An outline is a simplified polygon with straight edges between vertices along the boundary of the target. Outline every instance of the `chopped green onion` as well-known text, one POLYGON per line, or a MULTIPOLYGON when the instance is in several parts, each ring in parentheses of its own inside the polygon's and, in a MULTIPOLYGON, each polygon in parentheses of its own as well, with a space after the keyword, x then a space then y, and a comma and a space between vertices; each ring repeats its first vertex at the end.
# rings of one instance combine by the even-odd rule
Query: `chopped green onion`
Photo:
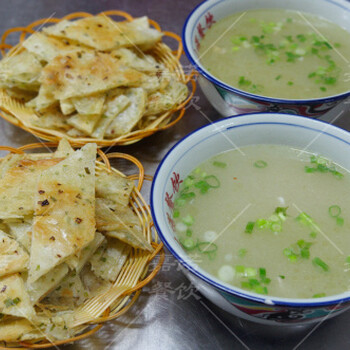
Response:
POLYGON ((275 80, 280 80, 282 76, 283 75, 279 75, 275 77, 275 80))
POLYGON ((192 230, 188 229, 186 231, 186 236, 191 237, 192 235, 192 230))
POLYGON ((173 215, 174 218, 178 218, 180 214, 179 210, 174 210, 173 215))
POLYGON ((241 286, 246 289, 251 290, 259 294, 268 294, 268 292, 267 287, 263 286, 261 286, 259 281, 256 279, 248 279, 250 280, 241 282, 241 286))
POLYGON ((175 201, 174 205, 178 207, 182 207, 186 204, 186 200, 179 198, 178 197, 175 201))
POLYGON ((344 219, 341 217, 337 217, 336 220, 336 224, 339 226, 343 226, 344 224, 344 219))
POLYGON ((251 81, 247 79, 243 76, 240 76, 239 80, 238 82, 240 86, 249 86, 253 83, 251 81))
POLYGON ((301 250, 301 254, 300 252, 302 258, 307 259, 311 256, 310 255, 309 249, 305 248, 302 248, 301 250))
POLYGON ((235 270, 238 274, 242 274, 243 276, 245 269, 246 268, 242 265, 237 265, 235 266, 235 270))
POLYGON ((287 211, 288 207, 276 207, 275 212, 277 215, 282 214, 284 215, 282 216, 287 216, 287 211))
POLYGON ((305 166, 305 172, 311 173, 316 172, 326 173, 329 172, 331 173, 338 178, 343 178, 341 177, 345 176, 335 169, 334 165, 332 165, 330 161, 323 157, 313 155, 310 157, 310 161, 312 164, 316 164, 316 167, 313 167, 305 166))
POLYGON ((252 36, 251 41, 254 43, 259 43, 260 42, 260 38, 257 36, 252 36))
POLYGON ((317 165, 317 170, 323 173, 325 173, 329 171, 329 169, 326 165, 320 164, 317 165))
POLYGON ((321 298, 326 296, 326 293, 318 293, 316 294, 315 294, 311 297, 314 298, 321 298))
POLYGON ((283 251, 283 253, 284 255, 289 257, 290 256, 294 254, 292 250, 293 249, 288 248, 284 248, 283 251))
POLYGON ((322 80, 324 80, 324 83, 329 85, 333 85, 337 82, 337 78, 333 77, 326 77, 322 80))
POLYGON ((279 276, 281 279, 285 279, 285 276, 284 275, 280 275, 279 276))
POLYGON ((291 86, 295 84, 291 81, 289 81, 288 80, 287 85, 291 86))
POLYGON ((301 42, 305 42, 307 39, 305 35, 303 34, 300 34, 296 35, 297 39, 301 42))
POLYGON ((185 200, 190 199, 195 197, 197 195, 193 192, 183 192, 181 193, 179 198, 185 200))
POLYGON ((245 229, 245 233, 249 233, 250 234, 252 233, 254 228, 255 222, 251 221, 249 222, 248 222, 245 229))
POLYGON ((299 222, 305 225, 305 226, 309 226, 313 227, 316 226, 314 221, 307 213, 303 212, 299 214, 299 216, 295 219, 299 222))
POLYGON ((5 298, 4 303, 7 308, 13 306, 18 305, 16 304, 20 303, 21 299, 17 297, 13 299, 11 299, 10 297, 6 299, 5 298))
POLYGON ((335 176, 340 179, 344 177, 345 176, 341 173, 335 170, 331 171, 331 173, 335 176))
POLYGON ((319 266, 320 267, 325 271, 329 271, 329 267, 327 263, 326 263, 321 259, 319 257, 315 257, 312 261, 315 266, 319 266))
POLYGON ((287 62, 295 62, 296 59, 300 57, 299 55, 289 51, 287 52, 285 52, 285 53, 287 57, 287 62))
POLYGON ((194 177, 190 175, 191 176, 189 176, 184 180, 184 184, 185 188, 189 188, 193 186, 194 182, 194 177))
POLYGON ((350 264, 350 257, 349 255, 346 259, 346 263, 349 264, 350 264))
POLYGON ((210 176, 206 176, 205 179, 211 188, 218 188, 220 187, 220 183, 219 179, 216 176, 212 175, 208 175, 210 176), (209 182, 207 181, 210 180, 209 182))
POLYGON ((251 289, 251 286, 249 282, 245 281, 241 282, 241 287, 249 290, 251 289))
POLYGON ((281 232, 282 230, 282 225, 278 223, 273 223, 271 226, 271 230, 274 232, 281 232))
POLYGON ((257 269, 255 268, 250 267, 246 267, 242 265, 236 265, 235 268, 236 273, 244 277, 253 277, 257 276, 257 269))
MULTIPOLYGON (((293 245, 293 246, 289 248, 285 248, 283 252, 285 256, 287 256, 290 261, 296 261, 301 257, 303 257, 301 251, 303 250, 301 249, 297 245, 293 245)), ((304 257, 307 258, 306 253, 303 253, 304 257)), ((309 248, 304 248, 305 252, 307 252, 307 249, 309 248)))
POLYGON ((255 162, 254 165, 255 167, 259 168, 263 168, 267 167, 267 162, 266 162, 262 160, 259 160, 255 162))
POLYGON ((303 247, 310 248, 312 244, 311 242, 307 242, 303 240, 299 240, 298 239, 297 244, 300 248, 305 248, 303 247))
POLYGON ((291 18, 287 18, 286 21, 288 23, 292 23, 293 21, 293 19, 291 18))
POLYGON ((218 161, 214 161, 213 164, 215 166, 221 168, 226 168, 227 164, 228 163, 218 161))
POLYGON ((270 278, 262 277, 261 280, 261 282, 265 284, 269 284, 271 281, 271 279, 270 278))
POLYGON ((313 73, 309 73, 308 78, 312 78, 316 76, 316 72, 311 72, 313 73))
POLYGON ((298 256, 294 253, 292 249, 288 248, 285 248, 283 251, 283 253, 289 260, 293 262, 297 260, 298 258, 298 256))
POLYGON ((291 255, 287 258, 292 262, 294 262, 298 260, 298 256, 294 254, 291 255))
POLYGON ((256 268, 249 267, 245 267, 241 265, 237 265, 235 268, 236 273, 240 276, 243 277, 247 277, 249 281, 243 281, 241 282, 241 286, 246 289, 255 291, 256 292, 262 294, 267 294, 267 290, 266 286, 262 286, 261 283, 265 284, 269 284, 271 281, 270 279, 266 277, 266 269, 264 268, 259 268, 259 279, 257 279, 258 272, 256 268))
POLYGON ((267 295, 268 293, 268 291, 266 287, 264 286, 259 286, 261 285, 257 286, 254 288, 254 292, 259 294, 263 294, 267 295))
POLYGON ((189 213, 188 215, 182 218, 182 222, 186 224, 188 226, 189 226, 193 225, 194 221, 193 215, 192 217, 189 213))
POLYGON ((304 168, 306 173, 313 173, 317 171, 317 168, 308 166, 305 166, 304 168))
POLYGON ((199 189, 202 194, 203 194, 207 193, 211 186, 209 185, 207 181, 204 180, 200 180, 202 181, 199 181, 195 183, 195 187, 199 189))
POLYGON ((332 217, 338 217, 341 213, 341 208, 337 205, 332 205, 331 207, 330 205, 328 212, 329 210, 329 215, 332 217))
POLYGON ((258 219, 256 222, 257 227, 260 229, 261 229, 265 228, 269 226, 269 222, 265 219, 258 219))
POLYGON ((259 274, 260 278, 265 277, 266 277, 266 269, 264 268, 259 268, 259 274))
POLYGON ((245 267, 244 274, 247 277, 253 277, 257 275, 257 270, 256 268, 248 267, 246 269, 245 267))
POLYGON ((322 165, 326 166, 327 164, 327 159, 324 158, 324 157, 318 156, 320 157, 317 157, 316 163, 320 165, 322 165))
POLYGON ((321 88, 320 86, 320 90, 324 92, 327 91, 327 88, 322 86, 321 88))
POLYGON ((310 162, 314 164, 318 162, 317 161, 318 157, 315 155, 311 155, 310 158, 310 162))
POLYGON ((252 286, 256 286, 260 285, 260 282, 256 279, 249 279, 248 281, 250 285, 250 286, 254 287, 252 286))
POLYGON ((317 233, 316 232, 312 232, 308 235, 312 238, 316 238, 317 237, 317 233))
POLYGON ((5 299, 3 303, 4 303, 5 307, 8 307, 6 308, 13 306, 14 306, 13 301, 11 298, 6 298, 8 299, 5 299))
POLYGON ((185 249, 190 251, 196 248, 196 246, 195 241, 191 238, 185 238, 184 240, 180 240, 180 242, 183 246, 185 249))
MULTIPOLYGON (((274 212, 274 214, 270 216, 267 220, 262 218, 258 219, 255 223, 256 227, 260 229, 263 229, 268 228, 275 233, 283 231, 282 230, 282 226, 283 222, 287 219, 287 211, 288 207, 277 207, 274 212)), ((253 222, 249 222, 247 225, 246 229, 246 233, 251 233, 253 225, 253 222)))
POLYGON ((286 257, 288 257, 289 260, 294 262, 300 258, 305 259, 309 259, 310 255, 310 254, 309 250, 312 244, 311 242, 307 242, 304 240, 298 240, 297 243, 292 246, 288 248, 285 248, 283 252, 286 257))

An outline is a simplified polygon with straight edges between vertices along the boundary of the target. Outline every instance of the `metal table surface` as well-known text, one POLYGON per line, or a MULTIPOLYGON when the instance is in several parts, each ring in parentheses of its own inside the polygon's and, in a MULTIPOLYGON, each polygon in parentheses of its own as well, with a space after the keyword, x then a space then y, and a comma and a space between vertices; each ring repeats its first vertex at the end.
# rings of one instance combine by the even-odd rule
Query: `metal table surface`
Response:
MULTIPOLYGON (((136 304, 121 318, 106 325, 92 337, 63 347, 68 350, 75 349, 164 349, 169 350, 182 349, 261 349, 265 350, 314 349, 332 349, 341 350, 350 348, 350 311, 330 320, 326 320, 310 329, 293 329, 278 330, 249 323, 226 314, 214 306, 196 291, 183 274, 176 261, 167 252, 165 262, 161 271, 157 276, 144 290, 136 304)), ((26 25, 39 18, 52 16, 60 17, 71 12, 84 11, 95 13, 110 9, 117 9, 129 12, 134 16, 146 15, 159 22, 162 28, 180 34, 186 17, 199 0, 146 0, 142 1, 134 0, 58 0, 0 0, 0 34, 10 27, 26 25)), ((147 138, 134 145, 116 148, 120 151, 135 155, 144 165, 147 173, 153 175, 158 164, 169 148, 178 140, 190 132, 212 120, 220 118, 198 89, 196 95, 196 104, 201 109, 189 107, 184 118, 172 128, 147 138)), ((0 145, 18 146, 37 141, 36 138, 0 119, 0 145)), ((333 123, 350 131, 350 111, 344 105, 328 113, 328 120, 333 120, 342 109, 347 110, 333 123)), ((149 184, 144 188, 144 195, 148 200, 149 184)), ((126 164, 121 163, 122 170, 131 171, 126 164)), ((184 57, 183 64, 189 64, 184 57)))

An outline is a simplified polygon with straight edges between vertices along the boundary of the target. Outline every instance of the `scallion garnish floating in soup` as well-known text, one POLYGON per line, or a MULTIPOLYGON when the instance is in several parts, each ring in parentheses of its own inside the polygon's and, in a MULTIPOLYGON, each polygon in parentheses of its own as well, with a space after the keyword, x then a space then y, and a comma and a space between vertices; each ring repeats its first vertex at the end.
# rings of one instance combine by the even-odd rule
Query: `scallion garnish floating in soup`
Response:
POLYGON ((197 264, 208 272, 225 282, 252 292, 279 297, 306 298, 329 296, 349 290, 350 280, 350 173, 327 158, 278 145, 256 145, 242 148, 244 155, 236 150, 227 151, 208 160, 195 169, 184 179, 174 203, 173 215, 178 238, 183 247, 197 264))
POLYGON ((205 36, 200 43, 199 57, 204 67, 213 75, 229 85, 251 93, 271 97, 286 99, 311 99, 334 95, 349 91, 349 84, 350 66, 348 61, 350 57, 350 33, 339 26, 324 19, 309 14, 286 10, 270 9, 266 10, 252 10, 231 15, 216 22, 205 32, 205 36))

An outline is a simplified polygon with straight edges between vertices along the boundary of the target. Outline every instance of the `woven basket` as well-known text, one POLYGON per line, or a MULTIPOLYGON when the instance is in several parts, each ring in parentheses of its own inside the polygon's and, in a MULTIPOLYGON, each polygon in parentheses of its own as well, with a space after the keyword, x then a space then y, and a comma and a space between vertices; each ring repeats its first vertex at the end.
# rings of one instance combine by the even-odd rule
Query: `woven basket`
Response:
MULTIPOLYGON (((18 349, 29 348, 38 349, 47 348, 73 342, 87 337, 95 333, 102 328, 105 322, 115 319, 127 312, 136 301, 141 293, 142 288, 152 280, 159 271, 164 261, 165 256, 162 243, 159 239, 156 231, 154 230, 149 207, 143 198, 140 192, 145 180, 151 181, 152 177, 145 175, 142 164, 135 158, 129 155, 121 153, 111 153, 107 155, 98 149, 99 158, 96 162, 96 167, 100 169, 108 172, 112 171, 124 176, 123 174, 111 166, 109 160, 112 159, 125 159, 130 161, 136 165, 139 171, 138 174, 129 176, 128 178, 139 181, 131 194, 130 204, 138 215, 145 237, 155 250, 152 253, 133 248, 132 249, 119 275, 124 274, 123 278, 125 279, 125 271, 127 271, 126 277, 133 286, 122 294, 106 309, 97 318, 82 325, 80 333, 72 338, 55 342, 51 342, 47 340, 28 342, 9 343, 0 345, 0 349, 18 349), (130 271, 130 264, 138 266, 130 271), (156 259, 151 269, 149 264, 156 259)), ((12 153, 20 154, 27 150, 42 148, 48 149, 52 147, 56 147, 58 143, 36 143, 23 146, 17 149, 12 147, 0 146, 0 151, 8 151, 12 153)), ((105 295, 108 291, 103 293, 105 295)))
MULTIPOLYGON (((32 125, 29 121, 31 116, 34 112, 15 99, 8 96, 5 90, 0 89, 0 107, 7 113, 0 113, 0 116, 9 122, 19 127, 44 140, 56 142, 63 138, 68 139, 71 144, 79 146, 92 141, 102 147, 118 145, 128 145, 139 141, 145 137, 153 134, 158 131, 166 129, 177 123, 184 115, 185 111, 185 107, 191 99, 196 89, 196 84, 192 73, 186 76, 179 61, 183 51, 181 39, 177 34, 171 32, 163 31, 163 36, 173 38, 177 43, 177 48, 174 52, 166 45, 162 42, 158 43, 151 51, 156 60, 164 64, 170 71, 174 73, 181 82, 189 84, 190 88, 190 92, 185 101, 173 109, 164 113, 153 120, 141 120, 136 129, 126 134, 113 139, 97 139, 89 137, 81 137, 77 138, 69 136, 62 132, 43 128, 32 125)), ((30 24, 26 27, 16 27, 6 30, 1 38, 0 50, 3 57, 14 48, 18 48, 18 45, 14 47, 6 43, 8 36, 16 31, 19 37, 19 45, 29 35, 33 33, 44 25, 52 23, 57 23, 64 19, 68 20, 85 17, 94 16, 84 12, 76 12, 68 15, 62 18, 47 18, 38 20, 30 24)), ((112 11, 101 12, 100 15, 123 17, 127 21, 134 20, 130 14, 121 11, 111 10, 112 11)), ((162 31, 157 22, 149 20, 150 24, 156 29, 162 31)))

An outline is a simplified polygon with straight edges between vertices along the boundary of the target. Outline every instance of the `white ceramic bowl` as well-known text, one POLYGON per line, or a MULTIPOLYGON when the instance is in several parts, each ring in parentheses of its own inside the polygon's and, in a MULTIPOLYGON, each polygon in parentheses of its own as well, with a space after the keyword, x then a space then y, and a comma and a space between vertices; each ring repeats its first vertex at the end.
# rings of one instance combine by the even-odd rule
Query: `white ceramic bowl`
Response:
POLYGON ((350 304, 350 291, 338 295, 316 299, 295 299, 264 296, 235 287, 225 283, 200 268, 190 259, 176 238, 172 217, 172 204, 182 180, 198 165, 209 158, 219 153, 232 149, 234 145, 238 147, 255 144, 281 144, 321 154, 350 170, 350 133, 334 126, 309 118, 284 114, 259 113, 227 118, 206 126, 187 136, 175 145, 167 154, 157 169, 151 191, 151 206, 153 219, 157 230, 166 247, 185 268, 185 273, 198 289, 210 300, 228 312, 252 321, 269 324, 287 325, 314 322, 325 316, 334 316, 345 310, 350 304))
MULTIPOLYGON (((231 14, 252 9, 269 8, 276 8, 296 10, 317 15, 337 24, 350 32, 350 1, 344 0, 233 0, 208 0, 201 3, 191 12, 186 21, 183 30, 183 42, 185 52, 191 63, 200 74, 199 79, 199 84, 207 98, 217 111, 224 116, 246 113, 253 113, 266 111, 277 112, 310 116, 315 118, 319 117, 342 101, 350 95, 350 90, 344 93, 323 98, 292 100, 266 97, 250 93, 228 85, 211 74, 201 63, 198 57, 198 47, 202 38, 213 22, 221 19, 231 14)), ((345 76, 349 81, 350 88, 350 76, 345 76)))

